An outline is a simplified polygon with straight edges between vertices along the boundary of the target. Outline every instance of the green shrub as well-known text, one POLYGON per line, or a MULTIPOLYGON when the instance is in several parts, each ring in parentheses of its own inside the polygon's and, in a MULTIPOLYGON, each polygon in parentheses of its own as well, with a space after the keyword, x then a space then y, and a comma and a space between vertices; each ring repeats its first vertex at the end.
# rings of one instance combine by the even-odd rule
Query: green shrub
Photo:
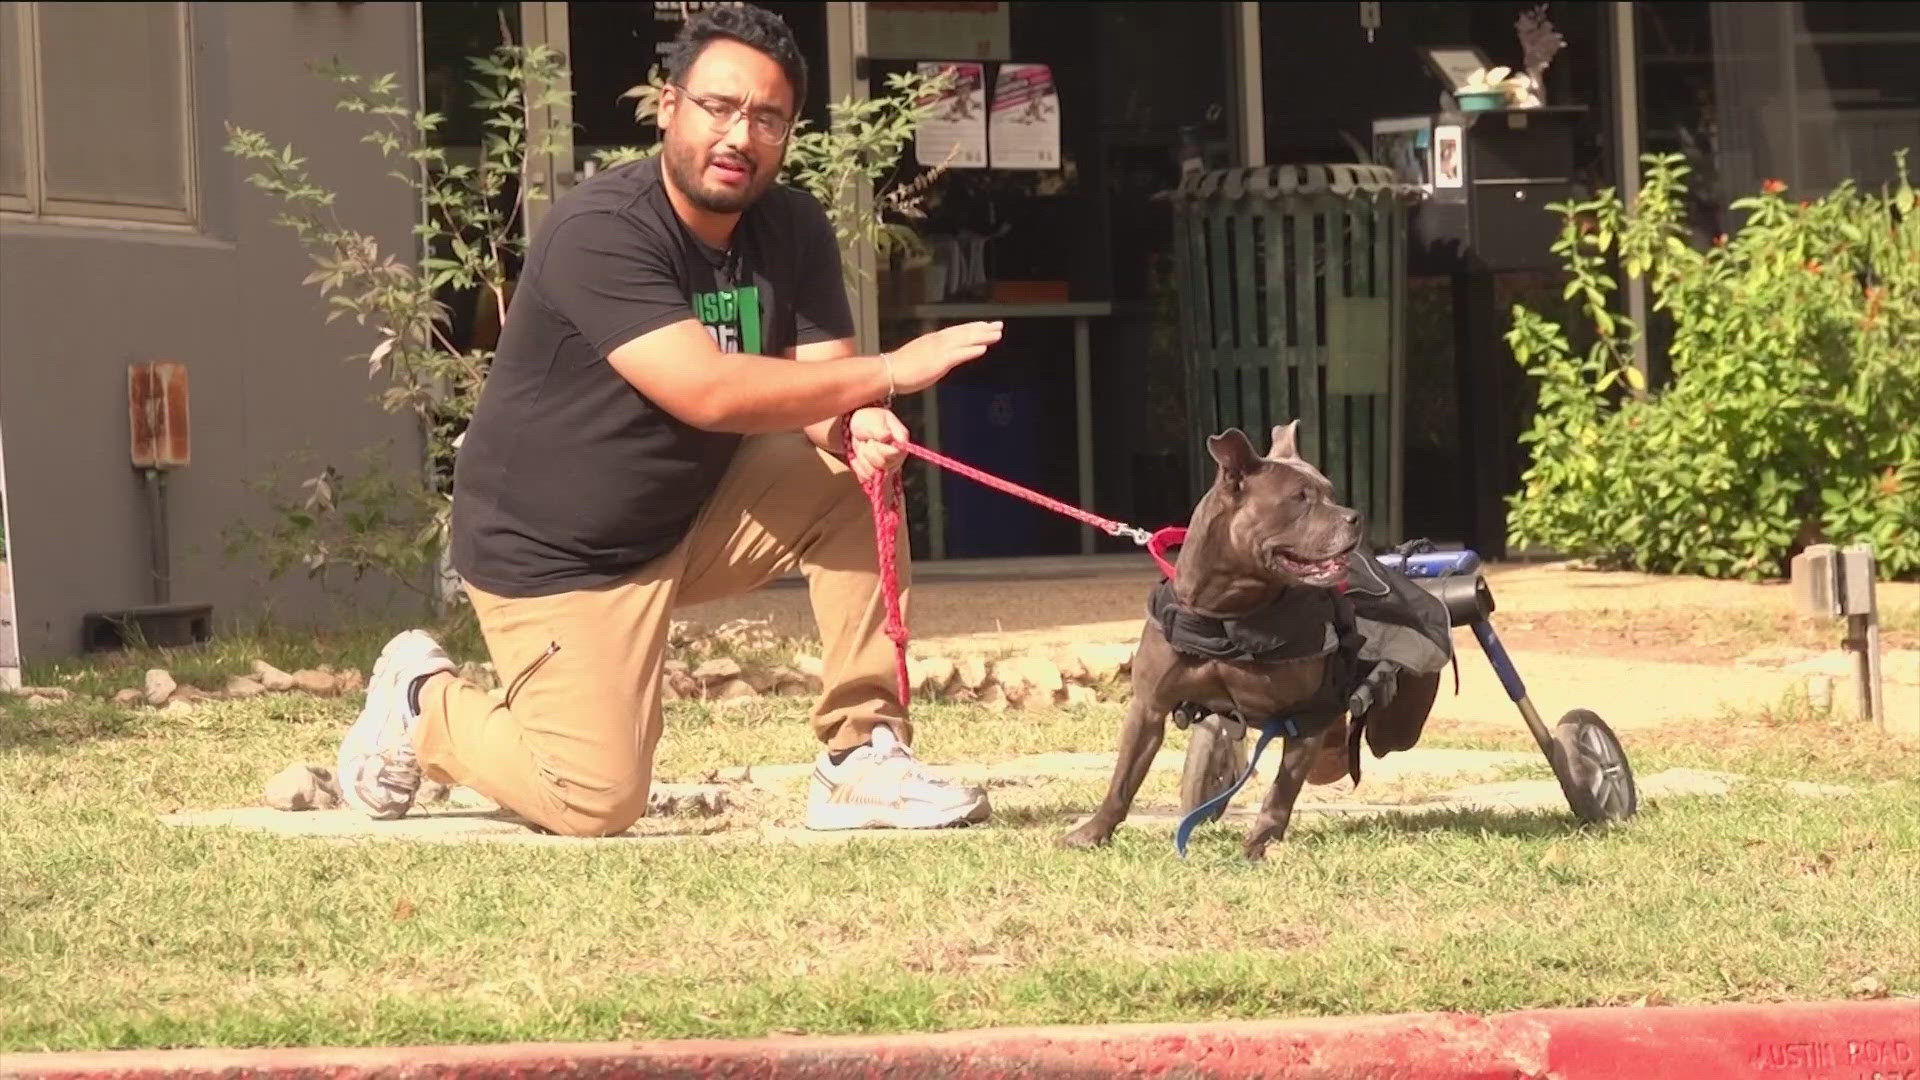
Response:
POLYGON ((1861 192, 1849 181, 1818 200, 1795 203, 1776 180, 1732 206, 1747 217, 1737 234, 1698 248, 1687 243, 1681 219, 1685 168, 1678 155, 1649 155, 1642 196, 1628 208, 1610 188, 1591 201, 1554 207, 1566 220, 1555 246, 1570 276, 1565 292, 1587 325, 1573 328, 1594 341, 1582 354, 1569 345, 1570 329, 1518 305, 1507 339, 1519 364, 1538 381, 1538 408, 1523 440, 1532 450, 1522 489, 1509 499, 1511 540, 1522 545, 1543 545, 1611 567, 1751 579, 1781 576, 1791 556, 1810 542, 1872 543, 1886 575, 1910 578, 1920 571, 1920 222, 1902 151, 1896 185, 1879 193, 1861 192), (1615 268, 1647 281, 1653 307, 1671 319, 1671 381, 1652 394, 1629 360, 1640 328, 1608 308, 1620 284, 1615 268))

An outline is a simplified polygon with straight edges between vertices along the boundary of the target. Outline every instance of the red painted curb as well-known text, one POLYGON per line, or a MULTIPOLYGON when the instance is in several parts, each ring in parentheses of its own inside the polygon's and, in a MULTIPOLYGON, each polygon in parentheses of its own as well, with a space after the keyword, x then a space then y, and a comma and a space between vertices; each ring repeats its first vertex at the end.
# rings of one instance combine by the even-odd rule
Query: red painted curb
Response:
POLYGON ((1392 1016, 1222 1023, 999 1029, 902 1036, 348 1049, 200 1050, 21 1055, 0 1059, 0 1075, 28 1080, 171 1080, 439 1078, 446 1080, 528 1080, 551 1077, 885 1078, 1114 1077, 1295 1077, 1313 1080, 1617 1080, 1691 1080, 1752 1077, 1822 1080, 1920 1080, 1920 1000, 1730 1006, 1543 1010, 1484 1016, 1430 1013, 1392 1016))

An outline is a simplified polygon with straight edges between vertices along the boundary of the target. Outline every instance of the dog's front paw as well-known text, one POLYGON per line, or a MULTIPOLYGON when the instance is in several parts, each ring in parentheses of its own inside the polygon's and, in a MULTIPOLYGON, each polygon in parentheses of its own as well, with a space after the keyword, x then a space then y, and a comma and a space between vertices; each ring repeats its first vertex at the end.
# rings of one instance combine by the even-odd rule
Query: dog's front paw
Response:
POLYGON ((1073 831, 1061 837, 1058 842, 1059 846, 1070 849, 1088 849, 1106 845, 1111 837, 1112 829, 1100 827, 1098 822, 1090 820, 1073 831))
POLYGON ((1243 855, 1250 864, 1258 864, 1266 861, 1269 845, 1279 838, 1264 830, 1257 829, 1246 838, 1243 848, 1243 855))

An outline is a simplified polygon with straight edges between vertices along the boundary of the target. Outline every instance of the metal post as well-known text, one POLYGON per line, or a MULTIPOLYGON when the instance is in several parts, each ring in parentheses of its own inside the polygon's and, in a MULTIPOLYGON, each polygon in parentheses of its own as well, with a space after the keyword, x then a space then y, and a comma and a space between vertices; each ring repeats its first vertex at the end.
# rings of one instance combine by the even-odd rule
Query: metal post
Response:
MULTIPOLYGON (((552 139, 551 153, 529 155, 529 195, 523 216, 526 237, 533 237, 551 204, 575 184, 571 108, 563 103, 529 110, 528 130, 523 134, 530 147, 552 139)), ((566 2, 527 0, 521 3, 522 41, 523 46, 545 45, 559 52, 570 70, 555 86, 529 84, 521 90, 531 98, 550 89, 566 92, 572 89, 569 22, 566 2)))
MULTIPOLYGON (((1620 191, 1625 202, 1630 205, 1637 201, 1640 190, 1641 119, 1635 3, 1616 2, 1611 5, 1612 11, 1616 144, 1619 148, 1620 191)), ((1626 282, 1625 295, 1628 316, 1638 330, 1632 342, 1632 362, 1650 388, 1651 375, 1647 340, 1647 298, 1644 278, 1636 278, 1626 282)))
MULTIPOLYGON (((1096 503, 1093 456, 1093 418, 1090 370, 1091 366, 1089 326, 1087 316, 1074 317, 1074 378, 1076 405, 1078 494, 1082 508, 1092 508, 1096 503)), ((1096 549, 1096 535, 1094 529, 1082 527, 1080 549, 1083 554, 1093 554, 1096 549)))
POLYGON ((1266 164, 1264 141, 1264 111, 1260 19, 1261 3, 1241 2, 1233 6, 1230 38, 1233 50, 1233 65, 1236 75, 1237 107, 1234 112, 1236 123, 1235 140, 1241 166, 1254 167, 1266 164))
POLYGON ((1846 549, 1840 564, 1843 578, 1841 590, 1847 612, 1848 634, 1845 644, 1848 650, 1856 653, 1856 685, 1859 716, 1864 721, 1870 720, 1883 735, 1886 730, 1881 672, 1880 633, 1877 604, 1877 562, 1871 545, 1855 545, 1846 549))
POLYGON ((150 523, 150 552, 151 584, 155 603, 164 604, 170 602, 170 568, 165 491, 165 470, 155 467, 144 469, 148 496, 150 523))
MULTIPOLYGON (((826 4, 828 59, 827 83, 830 102, 850 97, 864 101, 872 95, 865 71, 868 54, 867 12, 864 2, 834 2, 826 4)), ((849 254, 859 286, 849 296, 856 327, 856 351, 861 355, 872 355, 880 351, 878 289, 880 268, 871 246, 862 244, 849 254)), ((857 176, 853 184, 852 197, 860 214, 872 213, 873 193, 871 182, 857 176)))

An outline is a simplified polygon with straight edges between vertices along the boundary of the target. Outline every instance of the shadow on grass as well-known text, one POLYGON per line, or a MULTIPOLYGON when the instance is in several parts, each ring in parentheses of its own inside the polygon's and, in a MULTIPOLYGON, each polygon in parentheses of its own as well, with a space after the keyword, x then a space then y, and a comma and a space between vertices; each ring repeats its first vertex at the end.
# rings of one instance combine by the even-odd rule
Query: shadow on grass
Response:
POLYGON ((1328 822, 1314 831, 1328 837, 1354 837, 1452 832, 1474 835, 1490 835, 1518 839, 1552 839, 1603 828, 1585 824, 1569 810, 1509 810, 1478 808, 1448 808, 1390 812, 1369 816, 1344 816, 1328 822))
MULTIPOLYGON (((1469 808, 1386 809, 1366 814, 1313 812, 1310 807, 1298 807, 1288 831, 1289 842, 1374 835, 1426 833, 1448 831, 1472 835, 1491 835, 1520 839, 1553 839, 1591 829, 1568 811, 1512 810, 1469 808)), ((1093 806, 1057 806, 1053 807, 1016 807, 995 811, 995 823, 1012 828, 1072 828, 1093 814, 1093 806)), ((1243 836, 1254 820, 1249 814, 1202 826, 1202 832, 1223 828, 1243 836)), ((1177 824, 1177 816, 1164 820, 1169 838, 1177 824)), ((1152 829, 1157 824, 1132 826, 1137 829, 1152 829)))

